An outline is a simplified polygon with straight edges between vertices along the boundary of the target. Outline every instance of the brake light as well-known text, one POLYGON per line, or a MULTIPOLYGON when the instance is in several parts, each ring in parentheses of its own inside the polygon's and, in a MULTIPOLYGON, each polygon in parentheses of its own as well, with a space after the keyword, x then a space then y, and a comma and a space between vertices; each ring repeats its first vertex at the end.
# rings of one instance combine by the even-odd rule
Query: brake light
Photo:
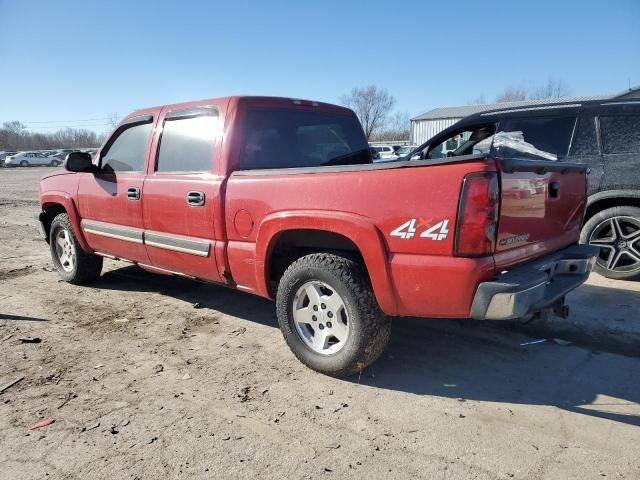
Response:
POLYGON ((490 255, 495 249, 499 210, 499 185, 497 172, 480 172, 466 175, 463 181, 457 219, 454 252, 455 256, 472 257, 490 255))

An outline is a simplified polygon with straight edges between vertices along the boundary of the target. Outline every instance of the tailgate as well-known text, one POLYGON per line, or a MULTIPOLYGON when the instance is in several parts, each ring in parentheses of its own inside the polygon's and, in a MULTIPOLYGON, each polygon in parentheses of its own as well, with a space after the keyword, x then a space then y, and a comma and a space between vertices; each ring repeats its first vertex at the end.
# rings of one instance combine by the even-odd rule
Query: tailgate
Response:
POLYGON ((510 159, 497 161, 501 179, 501 201, 495 257, 497 268, 505 268, 550 253, 578 241, 586 202, 586 181, 587 169, 585 165, 561 162, 510 159))

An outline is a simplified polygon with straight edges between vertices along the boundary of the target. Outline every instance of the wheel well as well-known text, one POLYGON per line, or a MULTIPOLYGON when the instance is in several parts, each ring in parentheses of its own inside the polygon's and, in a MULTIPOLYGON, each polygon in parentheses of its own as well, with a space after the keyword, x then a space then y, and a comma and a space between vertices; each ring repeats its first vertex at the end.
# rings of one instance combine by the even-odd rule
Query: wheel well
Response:
POLYGON ((640 198, 628 197, 614 197, 610 198, 605 198, 592 203, 587 208, 585 216, 585 222, 591 218, 592 216, 601 211, 611 207, 628 206, 640 207, 640 198))
POLYGON ((67 213, 64 207, 60 204, 54 204, 45 204, 43 207, 43 213, 42 217, 41 217, 46 234, 46 241, 49 242, 49 236, 51 224, 54 218, 58 215, 62 213, 67 213))
POLYGON ((307 229, 285 231, 279 236, 273 248, 266 267, 268 272, 270 287, 273 293, 277 288, 277 284, 287 268, 296 260, 308 254, 320 252, 339 252, 344 253, 358 261, 366 268, 361 254, 358 248, 349 238, 337 233, 319 230, 307 229))

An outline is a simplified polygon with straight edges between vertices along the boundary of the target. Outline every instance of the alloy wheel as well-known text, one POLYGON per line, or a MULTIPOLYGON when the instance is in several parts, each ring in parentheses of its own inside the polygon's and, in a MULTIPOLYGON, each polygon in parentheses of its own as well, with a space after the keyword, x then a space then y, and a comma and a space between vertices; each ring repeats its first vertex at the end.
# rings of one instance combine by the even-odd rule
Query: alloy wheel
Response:
POLYGON ((344 301, 338 293, 330 286, 324 282, 314 280, 306 282, 297 290, 293 303, 293 320, 298 334, 305 344, 314 352, 324 355, 328 355, 336 353, 344 347, 349 335, 350 325, 344 301))
POLYGON ((597 262, 602 268, 618 272, 633 272, 640 269, 640 220, 629 216, 614 216, 603 221, 596 226, 592 232, 589 239, 590 244, 600 247, 600 252, 597 262))
POLYGON ((75 250, 71 240, 71 235, 66 229, 61 229, 56 233, 55 240, 55 247, 56 255, 60 264, 64 271, 69 272, 73 271, 75 262, 75 250))

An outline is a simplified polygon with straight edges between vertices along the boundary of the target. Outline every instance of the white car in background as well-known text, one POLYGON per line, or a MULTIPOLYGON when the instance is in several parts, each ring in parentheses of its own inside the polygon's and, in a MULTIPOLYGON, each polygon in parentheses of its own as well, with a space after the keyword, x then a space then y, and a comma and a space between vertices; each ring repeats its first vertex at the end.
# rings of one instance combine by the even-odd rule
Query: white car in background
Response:
POLYGON ((391 159, 396 157, 394 150, 394 148, 390 145, 371 145, 371 148, 375 149, 380 155, 380 159, 382 160, 387 159, 391 159))
POLYGON ((36 166, 57 166, 63 163, 60 159, 53 157, 48 157, 39 152, 29 151, 23 151, 5 158, 4 165, 6 167, 15 167, 19 166, 23 167, 36 166))

